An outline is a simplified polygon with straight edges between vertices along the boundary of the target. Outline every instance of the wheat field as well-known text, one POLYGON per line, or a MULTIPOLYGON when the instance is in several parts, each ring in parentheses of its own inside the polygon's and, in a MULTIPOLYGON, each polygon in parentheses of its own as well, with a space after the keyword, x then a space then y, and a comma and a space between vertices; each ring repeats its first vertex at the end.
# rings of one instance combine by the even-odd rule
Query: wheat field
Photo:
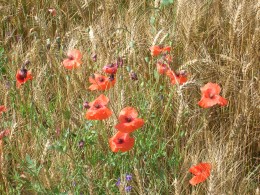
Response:
POLYGON ((9 129, 11 134, 0 139, 0 194, 60 194, 87 194, 91 195, 110 194, 215 195, 260 195, 260 185, 260 17, 260 2, 256 0, 96 0, 35 0, 0 0, 0 105, 5 105, 8 110, 0 115, 0 132, 9 129), (115 134, 119 111, 128 106, 134 107, 145 122, 144 126, 131 134, 135 139, 135 145, 130 151, 115 153, 111 151, 107 140, 115 134), (157 58, 152 56, 149 48, 154 45, 170 46, 172 59, 171 68, 178 71, 185 70, 188 75, 188 81, 182 85, 172 85, 166 77, 159 75, 156 69, 157 58), (118 69, 115 86, 105 91, 89 91, 89 77, 95 73, 102 74, 102 66, 114 62, 119 58, 123 58, 123 65, 118 69), (87 120, 85 116, 86 110, 82 104, 86 101, 90 102, 103 93, 110 99, 109 107, 114 113, 109 119, 100 121, 87 120), (201 95, 200 88, 209 82, 218 83, 221 87, 221 95, 229 101, 226 107, 217 106, 205 109, 198 106, 201 95), (188 171, 190 167, 201 162, 209 162, 212 167, 210 175, 206 181, 195 186, 188 184, 193 175, 188 171), (83 56, 81 68, 70 71, 65 69, 62 63, 70 49, 79 49, 83 56), (16 83, 16 73, 25 63, 34 78, 17 89, 16 83), (138 79, 130 78, 133 72, 138 79), (115 184, 120 177, 120 185, 115 184), (92 60, 95 53, 97 60, 92 60), (132 175, 126 180, 125 175, 132 175), (50 12, 51 8, 57 13, 50 12))

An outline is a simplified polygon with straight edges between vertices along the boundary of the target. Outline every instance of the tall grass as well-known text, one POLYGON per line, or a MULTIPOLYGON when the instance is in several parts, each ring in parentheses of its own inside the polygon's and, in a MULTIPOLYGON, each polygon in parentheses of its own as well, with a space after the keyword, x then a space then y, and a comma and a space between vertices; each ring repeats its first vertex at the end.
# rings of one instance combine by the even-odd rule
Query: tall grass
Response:
POLYGON ((1 116, 1 130, 11 128, 11 135, 5 139, 0 149, 0 194, 125 194, 124 186, 124 175, 130 172, 134 178, 129 185, 133 186, 131 194, 259 194, 260 120, 260 63, 259 1, 255 0, 248 1, 244 0, 205 0, 153 1, 142 0, 134 1, 107 0, 87 1, 80 0, 62 1, 2 0, 0 6, 1 19, 0 42, 0 71, 1 76, 0 93, 0 103, 6 105, 9 110, 1 116), (116 86, 105 93, 110 99, 109 105, 115 114, 107 121, 87 121, 84 116, 83 101, 93 101, 101 92, 90 92, 88 78, 92 73, 99 72, 105 64, 115 61, 119 56, 124 58, 124 66, 118 70, 116 86), (107 140, 116 132, 114 128, 120 110, 126 106, 132 106, 138 109, 139 114, 145 121, 145 126, 133 133, 136 140, 135 148, 126 153, 111 153, 107 140), (167 79, 158 75, 155 67, 156 59, 151 57, 148 48, 154 44, 172 45, 173 51, 173 69, 186 70, 189 75, 189 81, 181 86, 172 86, 167 79), (229 100, 228 106, 223 108, 217 107, 202 110, 197 104, 200 98, 199 88, 208 82, 216 82, 222 86, 222 96, 229 100), (210 179, 194 188, 188 182, 192 176, 187 170, 193 165, 202 161, 209 162, 213 165, 210 179), (80 70, 66 71, 61 64, 67 51, 73 48, 80 49, 83 53, 83 64, 80 70), (15 73, 27 59, 31 61, 28 69, 32 70, 34 79, 19 89, 16 88, 15 73), (132 81, 129 76, 130 71, 137 73, 138 81, 132 81), (47 11, 51 7, 57 9, 57 16, 53 16, 47 11), (118 188, 115 184, 118 178, 122 179, 122 185, 118 188), (86 141, 84 147, 80 148, 77 144, 82 140, 86 141), (97 62, 93 62, 91 55, 97 53, 97 62))

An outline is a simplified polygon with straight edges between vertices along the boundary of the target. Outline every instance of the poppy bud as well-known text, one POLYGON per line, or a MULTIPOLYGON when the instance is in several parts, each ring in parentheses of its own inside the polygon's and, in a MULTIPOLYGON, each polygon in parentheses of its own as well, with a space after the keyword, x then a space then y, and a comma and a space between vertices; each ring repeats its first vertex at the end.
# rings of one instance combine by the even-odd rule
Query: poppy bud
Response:
POLYGON ((85 109, 89 109, 90 107, 89 102, 85 102, 84 101, 83 106, 85 109))
POLYGON ((112 73, 109 77, 109 80, 112 81, 115 79, 114 73, 113 75, 112 73))
POLYGON ((23 68, 21 69, 20 70, 18 74, 18 79, 21 79, 22 80, 26 78, 27 76, 27 69, 23 68))
POLYGON ((92 57, 92 59, 95 63, 97 60, 97 54, 93 54, 92 57))
POLYGON ((133 80, 138 80, 137 74, 135 72, 131 71, 130 74, 130 78, 133 80))

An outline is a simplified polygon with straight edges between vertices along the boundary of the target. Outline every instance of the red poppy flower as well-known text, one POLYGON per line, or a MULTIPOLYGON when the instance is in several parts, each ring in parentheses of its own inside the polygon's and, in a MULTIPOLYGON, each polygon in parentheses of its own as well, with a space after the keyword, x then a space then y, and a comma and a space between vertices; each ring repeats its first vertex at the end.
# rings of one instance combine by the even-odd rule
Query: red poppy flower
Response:
POLYGON ((113 152, 117 152, 119 151, 124 152, 128 151, 133 148, 135 141, 135 139, 131 137, 130 137, 128 133, 117 132, 113 137, 109 139, 109 143, 110 147, 113 152))
POLYGON ((103 71, 106 73, 111 74, 116 74, 118 68, 117 64, 111 63, 113 64, 109 64, 103 67, 103 71))
POLYGON ((115 85, 116 79, 115 80, 114 75, 112 75, 109 77, 104 76, 99 74, 94 74, 94 75, 89 77, 89 82, 93 84, 88 88, 91 90, 106 90, 110 88, 115 85))
POLYGON ((109 118, 112 114, 112 111, 105 106, 109 103, 109 98, 108 98, 102 94, 97 98, 97 99, 92 102, 89 103, 89 108, 87 112, 86 113, 86 119, 91 120, 101 120, 109 118))
POLYGON ((153 56, 157 56, 161 54, 163 52, 170 52, 171 51, 171 47, 167 46, 168 47, 164 47, 156 45, 151 47, 150 46, 151 55, 153 56))
POLYGON ((0 140, 9 135, 10 134, 10 130, 8 129, 1 131, 0 134, 0 140))
POLYGON ((19 87, 26 82, 28 80, 32 80, 33 76, 32 78, 31 72, 24 68, 23 68, 19 70, 18 69, 16 76, 16 82, 17 80, 16 84, 17 88, 21 88, 19 87))
POLYGON ((79 68, 82 63, 81 58, 82 60, 82 55, 80 51, 75 49, 72 50, 67 53, 68 58, 63 61, 63 64, 66 69, 71 70, 77 68, 79 68))
POLYGON ((169 77, 171 80, 171 82, 174 86, 177 82, 180 85, 185 84, 183 83, 187 82, 188 78, 187 80, 187 75, 185 71, 181 71, 177 73, 173 72, 175 71, 170 70, 169 69, 166 73, 169 77))
POLYGON ((201 99, 198 103, 198 105, 204 108, 208 108, 213 106, 217 104, 219 104, 221 106, 226 106, 228 102, 227 100, 219 95, 221 90, 220 86, 218 84, 214 83, 208 83, 203 87, 201 89, 202 95, 201 99))
POLYGON ((161 62, 157 62, 157 70, 159 73, 160 74, 165 74, 169 68, 167 64, 161 62))
POLYGON ((0 115, 2 112, 6 112, 7 110, 7 108, 3 105, 1 105, 0 108, 0 115))
POLYGON ((209 163, 201 163, 197 165, 190 168, 189 171, 190 172, 195 175, 189 182, 191 185, 195 185, 204 181, 210 176, 211 166, 209 163))
POLYGON ((139 118, 137 118, 138 114, 136 110, 134 108, 130 107, 127 107, 122 110, 121 111, 119 115, 119 121, 121 122, 114 127, 119 130, 119 131, 124 133, 128 133, 132 132, 141 127, 144 125, 144 120, 139 118))

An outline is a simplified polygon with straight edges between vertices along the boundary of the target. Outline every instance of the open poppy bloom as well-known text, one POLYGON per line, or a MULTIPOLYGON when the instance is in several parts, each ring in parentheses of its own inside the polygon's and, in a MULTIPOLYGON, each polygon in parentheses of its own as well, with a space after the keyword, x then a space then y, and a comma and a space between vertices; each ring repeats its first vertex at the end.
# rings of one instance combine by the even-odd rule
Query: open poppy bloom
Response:
POLYGON ((161 62, 157 62, 157 66, 156 64, 157 68, 157 70, 159 73, 160 74, 165 74, 169 68, 167 64, 161 62))
POLYGON ((7 110, 7 108, 3 105, 1 105, 0 108, 0 115, 2 112, 6 112, 7 110))
POLYGON ((82 55, 80 51, 75 49, 72 50, 67 53, 68 58, 63 61, 63 64, 66 69, 71 70, 77 68, 79 68, 82 63, 81 58, 82 60, 82 55))
POLYGON ((205 86, 200 89, 202 93, 202 95, 201 100, 197 104, 203 108, 208 108, 213 106, 217 104, 219 104, 221 106, 226 106, 228 102, 227 100, 219 95, 221 90, 220 86, 218 84, 214 83, 207 83, 205 86))
POLYGON ((144 125, 144 120, 139 118, 137 118, 138 114, 136 110, 133 108, 131 107, 127 107, 122 110, 121 111, 119 115, 119 122, 121 122, 114 127, 121 132, 125 133, 129 133, 132 132, 141 127, 144 125))
POLYGON ((187 82, 188 78, 187 80, 187 75, 185 71, 181 71, 177 73, 173 72, 175 71, 169 70, 166 73, 166 74, 170 79, 172 84, 175 85, 177 82, 180 85, 185 84, 183 83, 187 82))
POLYGON ((9 135, 10 134, 10 130, 8 129, 1 131, 0 134, 0 140, 9 135))
POLYGON ((104 76, 99 74, 94 74, 94 75, 89 77, 89 82, 93 84, 88 88, 91 90, 102 90, 100 91, 106 90, 110 88, 115 85, 116 80, 114 76, 115 75, 112 75, 109 77, 104 76))
POLYGON ((101 94, 97 99, 92 102, 89 103, 89 108, 87 112, 86 113, 86 119, 91 120, 101 120, 109 118, 112 114, 112 111, 105 106, 108 104, 109 100, 105 95, 101 94))
POLYGON ((113 137, 109 139, 109 143, 110 147, 113 152, 117 152, 119 151, 124 152, 128 151, 133 148, 135 141, 135 139, 131 137, 130 137, 128 133, 123 133, 119 131, 113 137))
POLYGON ((103 67, 103 71, 106 73, 111 74, 116 74, 118 67, 118 65, 113 63, 106 65, 103 67))
POLYGON ((16 76, 16 82, 17 80, 16 84, 17 88, 21 88, 19 87, 26 82, 28 80, 32 80, 33 76, 32 78, 31 72, 24 68, 23 68, 19 70, 18 69, 16 76))
POLYGON ((195 185, 204 181, 210 176, 211 166, 209 163, 201 163, 199 164, 194 166, 189 169, 189 173, 190 172, 195 175, 189 182, 191 185, 195 185))
POLYGON ((163 52, 170 52, 171 51, 171 47, 167 46, 168 47, 164 47, 157 45, 150 47, 151 55, 153 56, 157 56, 161 54, 163 52))

